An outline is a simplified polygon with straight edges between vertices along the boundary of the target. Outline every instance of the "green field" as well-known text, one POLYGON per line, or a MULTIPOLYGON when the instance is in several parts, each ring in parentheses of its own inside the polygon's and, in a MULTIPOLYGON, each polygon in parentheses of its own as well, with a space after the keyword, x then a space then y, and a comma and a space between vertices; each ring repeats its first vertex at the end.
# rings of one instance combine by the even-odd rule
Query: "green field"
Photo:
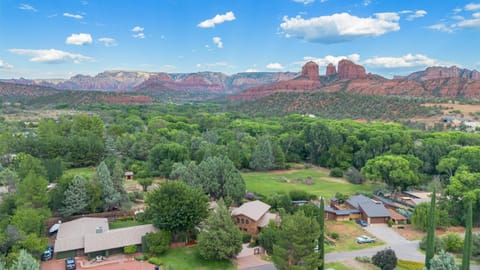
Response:
POLYGON ((329 177, 325 170, 317 169, 304 169, 300 170, 279 171, 269 172, 261 172, 243 173, 242 175, 246 183, 247 191, 268 196, 273 194, 282 192, 287 193, 292 190, 303 190, 318 196, 322 196, 327 199, 333 197, 337 192, 352 195, 358 192, 369 193, 373 191, 373 187, 371 184, 355 185, 349 183, 343 179, 338 179, 329 177), (308 178, 309 176, 313 181, 313 185, 304 184, 302 180, 308 178), (286 178, 289 182, 283 182, 286 178))
POLYGON ((185 248, 177 248, 171 249, 164 255, 159 257, 163 263, 163 269, 169 269, 182 270, 192 269, 203 270, 218 270, 222 269, 228 270, 232 270, 237 268, 232 262, 228 261, 207 261, 202 258, 199 253, 197 247, 187 247, 185 248))
POLYGON ((73 176, 78 175, 82 176, 86 178, 90 178, 94 176, 96 172, 96 168, 94 167, 83 167, 81 168, 77 168, 69 169, 65 170, 64 175, 71 175, 73 176))

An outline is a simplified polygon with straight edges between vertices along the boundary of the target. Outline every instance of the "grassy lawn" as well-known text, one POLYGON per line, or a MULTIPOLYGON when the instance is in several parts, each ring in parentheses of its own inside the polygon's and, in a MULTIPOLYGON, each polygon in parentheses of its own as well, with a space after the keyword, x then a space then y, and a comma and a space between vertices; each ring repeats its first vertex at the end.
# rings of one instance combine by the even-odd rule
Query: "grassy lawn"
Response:
POLYGON ((164 255, 159 257, 163 263, 163 269, 170 269, 169 267, 176 270, 192 269, 203 270, 218 270, 222 269, 229 270, 233 270, 237 268, 232 262, 228 261, 207 261, 202 258, 199 253, 197 247, 187 247, 185 248, 179 248, 171 249, 164 255))
POLYGON ((326 232, 328 236, 333 232, 338 233, 339 239, 335 241, 335 245, 325 245, 326 253, 333 252, 339 252, 356 250, 370 248, 377 246, 385 245, 384 241, 378 240, 374 243, 358 244, 355 242, 356 238, 362 235, 366 235, 372 237, 369 233, 362 229, 359 225, 352 221, 338 222, 330 221, 326 221, 326 232))
POLYGON ((351 268, 350 267, 343 264, 339 262, 335 262, 333 263, 329 263, 325 264, 325 268, 327 269, 331 268, 337 270, 351 270, 351 268))
POLYGON ((74 176, 76 175, 80 175, 86 178, 90 178, 94 176, 96 172, 96 168, 94 167, 84 167, 82 168, 78 168, 68 169, 64 171, 64 175, 70 175, 74 176))
POLYGON ((332 197, 337 192, 353 195, 358 192, 373 192, 373 186, 369 184, 359 185, 354 185, 349 183, 343 179, 337 179, 329 177, 327 173, 323 170, 317 169, 303 169, 301 170, 278 171, 268 172, 259 172, 243 173, 242 175, 246 183, 247 189, 249 191, 268 196, 273 194, 282 192, 287 193, 292 190, 303 190, 313 194, 327 198, 332 197), (308 178, 309 176, 313 181, 313 185, 304 184, 302 180, 308 178), (288 179, 289 182, 283 182, 279 179, 288 179))
POLYGON ((396 269, 399 270, 423 270, 424 266, 424 264, 419 262, 409 261, 399 259, 398 261, 396 269))
POLYGON ((117 220, 115 221, 109 222, 109 228, 112 229, 116 229, 129 227, 141 225, 146 224, 135 220, 117 220))

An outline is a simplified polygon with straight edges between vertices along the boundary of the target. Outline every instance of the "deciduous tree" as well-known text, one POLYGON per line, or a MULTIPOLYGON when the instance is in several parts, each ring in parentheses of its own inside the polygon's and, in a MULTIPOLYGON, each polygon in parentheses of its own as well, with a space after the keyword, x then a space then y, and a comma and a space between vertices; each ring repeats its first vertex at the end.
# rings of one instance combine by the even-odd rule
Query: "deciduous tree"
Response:
POLYGON ((40 265, 38 261, 31 255, 26 251, 25 250, 21 250, 18 257, 14 262, 10 270, 38 270, 40 269, 40 265))

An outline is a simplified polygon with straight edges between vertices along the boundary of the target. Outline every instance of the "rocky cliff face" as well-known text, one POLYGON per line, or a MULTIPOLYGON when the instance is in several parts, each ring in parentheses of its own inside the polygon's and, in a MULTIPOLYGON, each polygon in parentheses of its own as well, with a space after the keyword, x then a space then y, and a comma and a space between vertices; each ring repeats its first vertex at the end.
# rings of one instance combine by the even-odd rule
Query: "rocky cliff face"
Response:
POLYGON ((343 80, 348 79, 360 79, 365 78, 367 77, 364 66, 359 65, 355 64, 351 61, 344 59, 338 62, 338 77, 343 80))
POLYGON ((462 69, 455 66, 449 67, 429 67, 422 71, 415 72, 404 78, 411 80, 424 81, 433 79, 446 78, 462 78, 476 80, 480 80, 480 72, 474 70, 462 69))
POLYGON ((302 69, 301 73, 303 77, 310 80, 317 81, 319 80, 319 65, 311 61, 309 62, 307 62, 302 68, 302 69))
POLYGON ((329 63, 326 68, 326 76, 330 76, 338 74, 337 73, 335 65, 334 65, 331 63, 329 63))

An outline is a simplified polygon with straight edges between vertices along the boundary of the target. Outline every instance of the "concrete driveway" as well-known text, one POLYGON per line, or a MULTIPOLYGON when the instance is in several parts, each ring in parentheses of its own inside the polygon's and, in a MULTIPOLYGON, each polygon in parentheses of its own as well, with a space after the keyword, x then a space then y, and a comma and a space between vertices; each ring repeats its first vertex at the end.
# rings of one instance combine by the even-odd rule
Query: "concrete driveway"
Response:
POLYGON ((407 239, 400 235, 386 224, 371 224, 363 229, 367 231, 379 239, 383 240, 387 245, 389 247, 394 250, 398 258, 412 261, 425 262, 425 255, 418 250, 419 241, 411 241, 407 239))

